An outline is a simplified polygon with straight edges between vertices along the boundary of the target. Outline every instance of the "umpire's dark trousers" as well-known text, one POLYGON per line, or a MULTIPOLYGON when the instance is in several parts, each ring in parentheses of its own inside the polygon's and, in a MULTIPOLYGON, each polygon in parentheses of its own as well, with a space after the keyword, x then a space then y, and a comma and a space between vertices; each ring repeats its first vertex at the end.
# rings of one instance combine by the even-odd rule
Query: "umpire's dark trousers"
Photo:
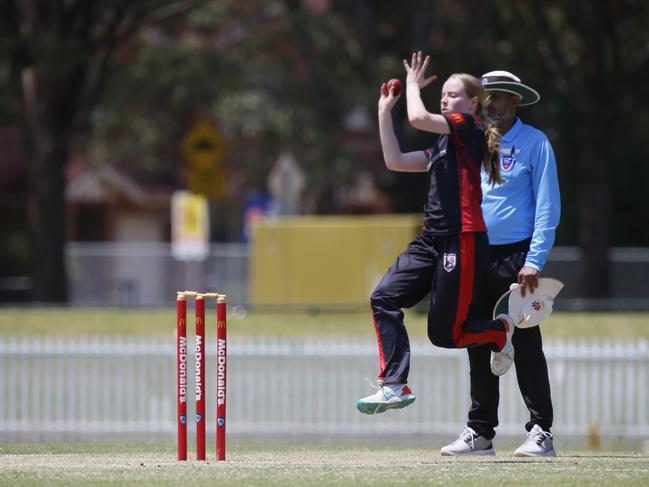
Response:
MULTIPOLYGON (((540 326, 524 329, 516 328, 513 337, 516 373, 519 386, 524 401, 530 413, 530 420, 526 425, 527 432, 537 423, 543 430, 550 431, 553 419, 553 411, 547 365, 543 351, 540 326)), ((492 315, 494 306, 499 297, 508 290, 511 283, 516 282, 518 273, 523 266, 529 249, 530 239, 520 242, 504 245, 493 245, 489 247, 488 260, 480 285, 480 292, 475 304, 471 309, 469 319, 489 319, 492 315)), ((495 428, 498 424, 499 378, 490 372, 490 348, 483 346, 468 349, 470 365, 470 391, 472 403, 469 413, 468 426, 489 440, 495 436, 495 428)))

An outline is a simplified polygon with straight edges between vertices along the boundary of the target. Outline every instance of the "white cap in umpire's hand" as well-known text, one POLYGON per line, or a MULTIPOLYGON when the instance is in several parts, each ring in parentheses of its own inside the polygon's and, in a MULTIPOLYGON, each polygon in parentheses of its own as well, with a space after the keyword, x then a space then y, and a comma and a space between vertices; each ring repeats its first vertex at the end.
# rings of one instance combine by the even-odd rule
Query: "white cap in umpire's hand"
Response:
POLYGON ((553 307, 554 299, 564 286, 562 282, 556 279, 548 278, 540 278, 538 287, 531 294, 528 289, 524 298, 521 293, 522 286, 517 286, 511 293, 509 299, 509 313, 512 317, 518 328, 528 328, 539 325, 542 322, 552 313, 553 307))

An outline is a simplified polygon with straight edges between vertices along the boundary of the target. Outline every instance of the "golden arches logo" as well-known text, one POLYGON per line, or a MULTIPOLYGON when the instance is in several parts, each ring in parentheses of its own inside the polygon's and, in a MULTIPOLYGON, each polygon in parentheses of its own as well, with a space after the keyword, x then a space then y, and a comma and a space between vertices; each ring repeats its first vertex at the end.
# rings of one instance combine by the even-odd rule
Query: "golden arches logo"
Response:
POLYGON ((179 321, 179 325, 181 326, 185 326, 186 325, 185 320, 185 318, 181 318, 179 321))
POLYGON ((223 320, 219 320, 217 323, 217 328, 218 328, 222 329, 226 327, 226 322, 223 320))
POLYGON ((203 323, 203 318, 201 317, 196 317, 196 324, 198 325, 202 325, 203 323))

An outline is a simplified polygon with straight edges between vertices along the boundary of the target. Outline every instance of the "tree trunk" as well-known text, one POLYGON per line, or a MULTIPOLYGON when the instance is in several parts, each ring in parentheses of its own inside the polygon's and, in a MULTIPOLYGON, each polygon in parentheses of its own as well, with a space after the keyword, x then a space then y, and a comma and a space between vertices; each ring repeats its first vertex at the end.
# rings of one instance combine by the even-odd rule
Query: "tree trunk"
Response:
POLYGON ((67 152, 64 142, 48 127, 39 127, 32 130, 33 155, 30 159, 28 171, 29 181, 28 220, 32 249, 32 299, 41 302, 67 302, 67 279, 64 262, 64 251, 66 227, 65 210, 65 189, 64 170, 67 152))
POLYGON ((578 142, 580 146, 579 177, 579 216, 580 226, 578 237, 582 253, 580 276, 582 295, 587 298, 610 298, 610 265, 609 261, 611 204, 609 168, 609 159, 611 155, 603 142, 611 140, 624 140, 623 136, 618 138, 619 119, 615 102, 611 102, 618 93, 620 82, 620 48, 613 30, 608 28, 614 13, 606 5, 590 11, 586 9, 578 18, 582 19, 579 29, 586 47, 582 55, 583 71, 582 88, 576 96, 578 117, 578 142))
POLYGON ((61 86, 74 89, 80 87, 74 76, 68 76, 62 81, 55 76, 47 76, 48 71, 40 69, 40 77, 35 66, 26 66, 21 71, 22 94, 29 156, 28 165, 28 226, 30 237, 32 261, 32 300, 44 302, 67 302, 67 278, 65 270, 64 251, 66 230, 65 207, 65 166, 67 159, 70 128, 77 101, 71 96, 62 96, 61 86))
MULTIPOLYGON (((610 187, 607 155, 601 147, 601 142, 609 137, 603 128, 604 122, 598 117, 598 113, 584 114, 584 118, 579 122, 578 143, 580 145, 578 165, 579 169, 579 181, 578 210, 579 220, 578 239, 582 254, 580 273, 580 285, 581 295, 586 298, 605 298, 610 296, 610 274, 608 254, 610 243, 610 187)), ((594 112, 598 112, 598 104, 589 104, 594 112)))

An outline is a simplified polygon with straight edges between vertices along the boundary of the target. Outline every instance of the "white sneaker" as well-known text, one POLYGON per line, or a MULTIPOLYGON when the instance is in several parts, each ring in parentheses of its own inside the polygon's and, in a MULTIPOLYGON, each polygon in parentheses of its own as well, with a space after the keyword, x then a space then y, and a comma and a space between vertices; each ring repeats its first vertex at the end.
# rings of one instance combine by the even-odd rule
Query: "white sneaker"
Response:
POLYGON ((471 428, 467 426, 455 441, 441 448, 441 455, 448 456, 479 455, 495 455, 495 449, 493 448, 492 441, 478 434, 471 428))
POLYGON ((497 376, 501 376, 507 372, 511 366, 514 360, 514 349, 512 341, 512 337, 514 330, 514 320, 507 314, 499 314, 496 318, 504 321, 507 327, 506 340, 504 347, 498 352, 491 352, 491 357, 490 364, 492 373, 497 376))
POLYGON ((527 440, 518 448, 514 451, 514 456, 525 457, 556 457, 556 452, 553 447, 553 435, 549 432, 543 431, 541 427, 535 424, 528 434, 527 440))
POLYGON ((415 401, 415 396, 406 384, 382 384, 379 388, 376 393, 358 400, 356 407, 361 413, 368 414, 375 414, 382 413, 389 409, 398 409, 406 407, 415 401))

